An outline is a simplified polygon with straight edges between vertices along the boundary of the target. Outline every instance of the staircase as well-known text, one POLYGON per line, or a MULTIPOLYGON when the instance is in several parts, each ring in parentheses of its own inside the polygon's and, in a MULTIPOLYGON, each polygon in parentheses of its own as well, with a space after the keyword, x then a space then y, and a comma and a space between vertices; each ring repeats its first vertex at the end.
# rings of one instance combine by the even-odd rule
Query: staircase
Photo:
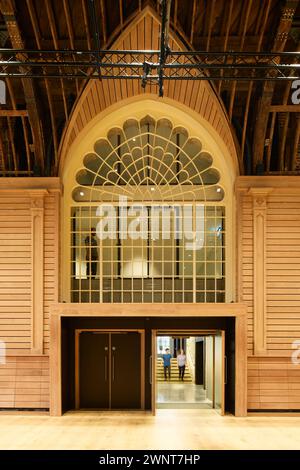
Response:
MULTIPOLYGON (((193 383, 191 373, 190 373, 188 365, 187 364, 185 368, 184 381, 179 380, 179 373, 177 364, 177 360, 173 357, 171 360, 171 379, 166 381, 166 383, 193 383)), ((165 382, 164 377, 164 371, 163 362, 162 358, 157 358, 156 369, 156 379, 157 383, 165 382)))

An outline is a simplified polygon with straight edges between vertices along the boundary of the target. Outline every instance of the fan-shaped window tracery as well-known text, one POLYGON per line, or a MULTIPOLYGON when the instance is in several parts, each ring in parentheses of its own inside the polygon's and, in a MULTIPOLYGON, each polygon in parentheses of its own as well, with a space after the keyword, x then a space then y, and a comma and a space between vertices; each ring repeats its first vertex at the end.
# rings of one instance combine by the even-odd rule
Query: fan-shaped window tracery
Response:
POLYGON ((213 155, 205 147, 200 138, 193 136, 182 126, 174 126, 170 120, 165 118, 154 120, 150 115, 140 119, 129 119, 121 126, 111 128, 106 135, 95 139, 93 146, 82 158, 82 165, 76 172, 72 195, 74 203, 71 212, 71 301, 78 302, 223 302, 225 298, 225 193, 220 172, 214 162, 213 155), (114 229, 114 236, 102 239, 93 235, 99 222, 98 206, 114 207, 106 218, 114 229), (185 231, 185 215, 189 208, 192 221, 191 230, 197 231, 196 248, 189 243, 185 235, 177 237, 178 229, 185 231), (124 213, 118 202, 120 196, 127 197, 126 218, 128 237, 123 236, 124 213), (129 237, 132 223, 144 232, 141 237, 129 237), (153 234, 154 222, 154 208, 160 211, 156 221, 158 229, 153 234), (164 223, 169 223, 169 237, 165 236, 164 223))
POLYGON ((181 127, 174 127, 170 121, 164 118, 156 121, 148 116, 139 121, 135 119, 128 119, 122 127, 117 127, 110 130, 105 138, 100 138, 95 142, 93 151, 85 155, 83 159, 83 167, 76 173, 76 181, 78 185, 73 192, 73 199, 79 202, 115 199, 120 195, 126 195, 133 200, 155 199, 167 201, 174 200, 221 201, 224 197, 224 191, 222 187, 220 173, 213 165, 213 158, 207 151, 203 150, 201 142, 198 138, 189 136, 188 131, 181 127))

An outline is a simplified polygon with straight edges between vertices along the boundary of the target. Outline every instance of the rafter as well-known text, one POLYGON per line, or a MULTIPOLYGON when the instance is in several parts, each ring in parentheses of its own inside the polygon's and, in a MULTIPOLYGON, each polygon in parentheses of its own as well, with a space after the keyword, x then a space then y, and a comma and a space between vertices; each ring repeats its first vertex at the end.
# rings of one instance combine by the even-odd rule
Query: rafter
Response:
MULTIPOLYGON (((59 49, 58 42, 58 35, 55 20, 54 14, 52 6, 51 0, 45 0, 46 2, 46 10, 49 21, 50 28, 53 41, 55 49, 57 50, 59 49)), ((65 117, 66 121, 68 117, 68 111, 67 106, 66 95, 64 85, 62 78, 60 78, 60 82, 62 91, 62 95, 64 108, 65 117)), ((60 60, 59 54, 58 56, 58 60, 60 60)))
POLYGON ((3 176, 6 176, 6 161, 4 147, 2 137, 1 126, 0 128, 0 146, 1 164, 1 172, 3 176))
MULTIPOLYGON (((70 43, 71 49, 74 50, 75 50, 74 31, 71 16, 69 2, 69 0, 63 0, 64 11, 66 19, 67 26, 70 43)), ((76 86, 77 96, 79 92, 79 87, 78 80, 76 80, 76 86)))
POLYGON ((177 24, 178 16, 178 0, 175 0, 174 9, 174 20, 173 20, 175 28, 176 28, 177 24))
MULTIPOLYGON (((244 48, 245 41, 248 24, 253 0, 248 0, 247 7, 245 13, 245 18, 242 31, 242 37, 240 45, 240 51, 242 52, 244 48)), ((236 93, 236 89, 237 83, 235 80, 232 85, 230 98, 229 109, 229 116, 230 120, 232 120, 232 116, 235 97, 236 93)))
MULTIPOLYGON (((49 106, 51 126, 52 131, 53 143, 56 163, 58 157, 57 153, 58 149, 57 135, 56 126, 56 122, 54 114, 54 109, 52 99, 49 82, 45 76, 45 72, 43 70, 43 76, 45 83, 46 92, 49 106)), ((27 6, 33 29, 35 34, 35 38, 37 46, 40 51, 42 47, 41 42, 41 37, 39 29, 35 10, 32 4, 32 0, 27 0, 27 6)))
POLYGON ((285 166, 286 166, 285 157, 286 141, 287 137, 289 122, 289 117, 290 117, 289 113, 285 113, 284 116, 283 120, 282 131, 279 148, 279 158, 278 165, 279 171, 283 171, 287 169, 285 166))
POLYGON ((120 20, 121 30, 123 27, 124 22, 123 13, 123 0, 119 0, 119 10, 120 20))
POLYGON ((273 143, 273 139, 277 114, 278 113, 274 112, 272 113, 271 122, 269 136, 267 148, 266 161, 265 170, 267 174, 270 170, 271 158, 273 143))
MULTIPOLYGON (((13 131, 12 127, 11 116, 7 115, 6 118, 8 128, 9 136, 10 136, 9 143, 10 146, 12 151, 13 159, 14 170, 12 171, 17 171, 18 169, 18 165, 16 152, 15 143, 13 136, 13 131)), ((11 103, 14 109, 16 109, 16 103, 13 90, 11 83, 11 81, 8 77, 6 80, 6 84, 8 89, 11 103)))
POLYGON ((193 10, 191 24, 191 30, 190 39, 190 43, 193 44, 194 34, 194 30, 195 26, 196 16, 197 0, 194 0, 193 3, 193 10))
POLYGON ((0 109, 0 117, 28 117, 28 110, 9 109, 0 109))
MULTIPOLYGON (((257 164, 263 162, 265 141, 269 115, 269 108, 272 102, 275 83, 266 83, 263 88, 256 115, 257 117, 255 125, 253 151, 253 170, 255 171, 257 164)), ((273 52, 280 52, 284 50, 288 35, 292 25, 293 17, 299 1, 297 0, 287 0, 282 11, 273 46, 273 52)))
POLYGON ((89 50, 93 49, 92 48, 91 35, 89 27, 88 19, 88 15, 87 11, 86 2, 85 0, 82 0, 81 3, 83 13, 83 17, 86 34, 87 40, 87 45, 89 50))
POLYGON ((107 44, 107 38, 106 21, 106 14, 104 0, 100 0, 101 16, 102 26, 103 38, 104 44, 107 44))
MULTIPOLYGON (((243 126, 242 134, 241 149, 241 158, 244 159, 244 153, 248 123, 250 106, 254 83, 252 80, 249 84, 246 101, 245 112, 243 126)), ((268 18, 271 5, 271 0, 268 0, 266 6, 265 10, 261 9, 262 13, 260 17, 264 18, 262 23, 260 33, 259 31, 259 36, 257 48, 257 52, 260 52, 268 18)), ((273 140, 273 132, 272 134, 272 138, 273 140)), ((272 144, 272 140, 271 142, 270 146, 272 144)), ((274 127, 273 130, 274 132, 274 127)))
MULTIPOLYGON (((227 22, 224 21, 223 25, 224 27, 226 23, 226 31, 223 49, 225 51, 227 51, 228 45, 228 41, 231 24, 232 19, 233 5, 234 0, 230 0, 229 10, 228 13, 228 17, 227 22)), ((222 81, 220 81, 218 86, 218 90, 219 94, 221 93, 222 83, 222 81)), ((223 75, 223 71, 221 71, 221 78, 223 75)), ((224 15, 224 18, 226 18, 226 15, 224 15)))
MULTIPOLYGON (((39 111, 39 104, 33 80, 29 79, 22 79, 22 84, 31 127, 34 146, 34 151, 37 163, 43 172, 44 168, 45 154, 45 149, 43 129, 41 124, 42 120, 39 111)), ((6 23, 7 29, 11 39, 12 46, 17 49, 24 49, 25 47, 20 28, 16 19, 14 2, 11 0, 0 0, 0 10, 6 23)))
POLYGON ((283 104, 281 105, 271 105, 269 108, 269 112, 294 112, 299 113, 300 111, 300 104, 296 104, 292 105, 283 104))
POLYGON ((210 49, 210 43, 212 31, 213 23, 213 12, 214 14, 216 0, 211 0, 210 5, 210 11, 209 18, 208 31, 206 47, 206 51, 209 51, 210 49))
POLYGON ((294 171, 297 169, 296 168, 298 149, 300 142, 300 114, 296 116, 295 136, 292 150, 291 167, 292 171, 294 171))

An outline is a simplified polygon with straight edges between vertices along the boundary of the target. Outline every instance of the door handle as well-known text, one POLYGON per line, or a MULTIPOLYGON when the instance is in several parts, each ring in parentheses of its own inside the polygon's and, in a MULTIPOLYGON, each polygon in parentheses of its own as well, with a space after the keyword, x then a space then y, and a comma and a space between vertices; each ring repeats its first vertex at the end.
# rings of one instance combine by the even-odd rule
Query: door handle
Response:
POLYGON ((116 380, 115 379, 115 359, 113 354, 112 359, 112 381, 116 380))
POLYGON ((105 354, 105 381, 107 381, 107 357, 105 354))
POLYGON ((152 384, 152 354, 149 358, 149 382, 151 386, 152 384))
POLYGON ((224 382, 225 386, 227 384, 228 376, 227 361, 227 356, 224 356, 224 360, 225 364, 224 363, 225 373, 224 382))

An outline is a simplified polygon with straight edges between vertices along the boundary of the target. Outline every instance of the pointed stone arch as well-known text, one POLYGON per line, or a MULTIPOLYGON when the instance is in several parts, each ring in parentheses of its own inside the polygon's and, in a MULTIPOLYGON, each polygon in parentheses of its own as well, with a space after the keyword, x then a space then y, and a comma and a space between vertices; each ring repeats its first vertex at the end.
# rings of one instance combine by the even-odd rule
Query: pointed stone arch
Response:
MULTIPOLYGON (((182 107, 187 111, 205 122, 215 136, 222 141, 226 158, 231 158, 231 163, 237 175, 239 171, 239 165, 234 137, 226 112, 211 84, 207 81, 192 81, 188 80, 172 81, 165 80, 164 91, 164 98, 157 98, 158 91, 156 85, 147 85, 144 90, 138 80, 111 80, 90 80, 85 87, 78 99, 63 135, 60 147, 60 172, 62 172, 68 152, 92 120, 101 114, 105 115, 108 110, 136 99, 150 98, 157 101, 158 105, 162 101, 175 104, 182 107)), ((127 27, 111 47, 115 50, 139 50, 159 50, 160 19, 156 13, 151 7, 147 6, 127 27)), ((173 51, 187 50, 175 34, 170 33, 170 46, 173 51)))

